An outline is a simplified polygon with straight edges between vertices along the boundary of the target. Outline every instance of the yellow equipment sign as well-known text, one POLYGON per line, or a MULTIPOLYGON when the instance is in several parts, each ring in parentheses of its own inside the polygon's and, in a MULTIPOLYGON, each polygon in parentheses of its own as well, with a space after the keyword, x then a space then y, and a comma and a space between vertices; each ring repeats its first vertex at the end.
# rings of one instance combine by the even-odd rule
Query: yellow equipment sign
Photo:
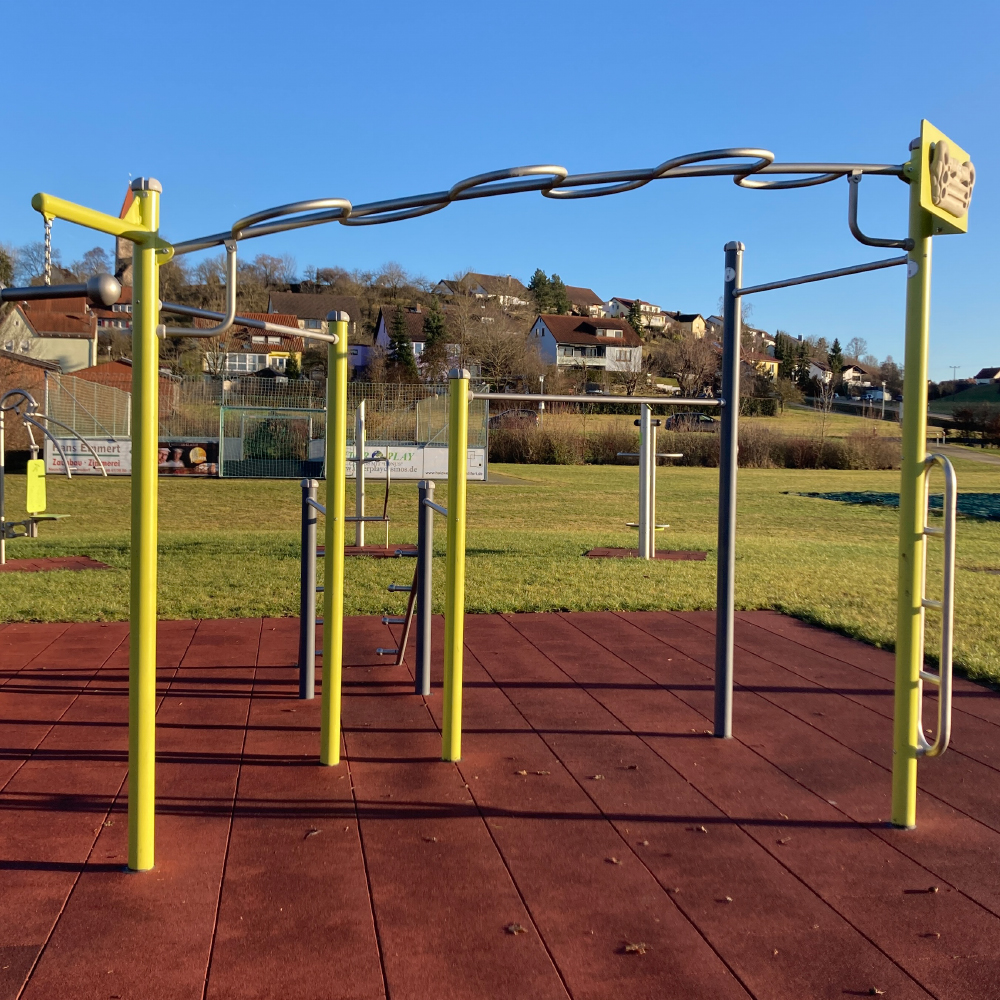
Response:
POLYGON ((932 216, 932 235, 966 233, 968 228, 968 212, 975 181, 975 170, 968 153, 928 122, 922 119, 920 145, 921 159, 919 176, 920 206, 932 216))

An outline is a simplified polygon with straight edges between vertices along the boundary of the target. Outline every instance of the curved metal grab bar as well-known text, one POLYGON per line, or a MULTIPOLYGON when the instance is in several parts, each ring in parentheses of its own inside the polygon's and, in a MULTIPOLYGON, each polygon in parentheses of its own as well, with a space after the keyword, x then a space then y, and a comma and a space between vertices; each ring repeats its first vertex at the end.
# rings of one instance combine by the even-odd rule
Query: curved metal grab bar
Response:
MULTIPOLYGON (((272 333, 288 336, 296 336, 336 344, 339 340, 338 335, 290 327, 275 323, 243 316, 236 314, 233 324, 272 333)), ((198 318, 225 320, 225 314, 176 303, 160 302, 161 311, 198 318)), ((171 330, 184 330, 183 334, 178 333, 173 335, 191 335, 191 328, 171 328, 171 330)))
POLYGON ((573 174, 558 165, 527 165, 481 174, 458 182, 446 190, 356 205, 343 198, 319 198, 292 203, 243 216, 227 231, 173 244, 175 255, 207 249, 234 239, 246 239, 333 221, 349 226, 382 224, 425 215, 442 209, 451 203, 476 198, 536 191, 549 198, 567 199, 605 196, 639 188, 655 180, 729 175, 740 187, 760 189, 787 189, 822 184, 854 172, 898 177, 906 181, 903 164, 774 162, 774 154, 768 150, 736 147, 686 154, 670 159, 653 168, 573 174), (710 160, 753 158, 752 163, 715 163, 710 160), (773 181, 761 179, 766 175, 783 175, 791 179, 773 181))
MULTIPOLYGON (((942 615, 939 670, 936 674, 922 668, 919 673, 920 690, 917 737, 919 756, 936 757, 944 753, 950 743, 952 706, 954 592, 957 480, 954 468, 948 458, 940 454, 931 454, 924 460, 928 470, 925 474, 925 512, 929 498, 929 467, 936 463, 941 466, 945 480, 945 491, 943 501, 943 528, 933 528, 925 524, 923 530, 924 536, 942 536, 944 541, 944 564, 942 601, 931 600, 922 595, 920 608, 940 610, 942 615), (938 685, 938 723, 933 743, 929 742, 924 734, 923 719, 923 686, 924 682, 938 685)), ((926 541, 924 547, 924 580, 926 584, 926 541)))
POLYGON ((864 173, 858 170, 853 170, 847 177, 849 189, 848 223, 851 234, 862 244, 875 247, 892 248, 900 248, 908 251, 914 248, 914 240, 909 237, 899 240, 867 237, 860 229, 857 220, 859 187, 864 173))
POLYGON ((236 315, 236 283, 237 261, 237 242, 233 239, 226 239, 224 243, 227 256, 226 263, 226 312, 221 317, 222 322, 216 326, 204 329, 158 325, 155 334, 161 339, 167 336, 183 336, 201 338, 217 336, 227 331, 233 326, 236 315))

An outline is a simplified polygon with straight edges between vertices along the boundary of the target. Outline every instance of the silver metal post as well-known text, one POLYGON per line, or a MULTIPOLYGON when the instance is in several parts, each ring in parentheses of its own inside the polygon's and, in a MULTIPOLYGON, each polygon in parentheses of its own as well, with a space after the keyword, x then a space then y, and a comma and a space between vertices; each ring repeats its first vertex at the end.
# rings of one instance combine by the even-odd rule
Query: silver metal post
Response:
POLYGON ((433 533, 434 523, 434 500, 435 482, 428 480, 423 480, 418 483, 419 512, 418 517, 418 543, 416 576, 417 598, 417 651, 414 674, 415 680, 415 694, 430 695, 432 608, 433 533))
POLYGON ((725 247, 723 326, 722 389, 717 564, 717 596, 714 736, 729 739, 732 734, 733 658, 736 507, 741 321, 741 302, 733 293, 741 287, 743 243, 730 241, 725 247))
POLYGON ((656 461, 650 452, 651 409, 648 404, 642 403, 640 410, 639 484, 639 508, 638 553, 639 557, 645 559, 651 558, 650 545, 650 526, 651 516, 650 507, 651 493, 650 489, 651 461, 656 461))
MULTIPOLYGON (((365 464, 363 460, 365 456, 366 435, 365 424, 365 401, 361 400, 355 412, 355 448, 356 488, 355 513, 358 518, 363 518, 365 514, 365 464)), ((362 547, 365 543, 365 524, 364 520, 357 520, 355 546, 362 547)))
POLYGON ((299 699, 311 699, 315 697, 316 625, 317 510, 309 501, 316 501, 318 481, 314 479, 304 479, 300 482, 302 493, 300 576, 300 619, 299 642, 299 699))

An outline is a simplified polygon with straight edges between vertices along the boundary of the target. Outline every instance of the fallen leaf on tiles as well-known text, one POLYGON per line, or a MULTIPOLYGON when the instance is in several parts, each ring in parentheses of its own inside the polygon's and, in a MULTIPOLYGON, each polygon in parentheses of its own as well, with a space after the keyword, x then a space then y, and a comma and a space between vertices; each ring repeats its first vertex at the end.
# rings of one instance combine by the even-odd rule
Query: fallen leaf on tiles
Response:
POLYGON ((303 839, 307 839, 318 834, 322 832, 319 828, 312 828, 307 831, 303 839))
POLYGON ((424 836, 422 841, 429 843, 436 843, 438 838, 431 836, 432 837, 424 836))
POLYGON ((506 925, 504 929, 508 934, 515 935, 526 933, 527 929, 518 923, 511 923, 506 925))
POLYGON ((525 770, 519 770, 515 772, 518 775, 525 776, 527 775, 527 771, 525 770))
POLYGON ((646 846, 650 845, 648 840, 643 840, 638 842, 637 843, 641 846, 646 846))
POLYGON ((105 827, 110 827, 114 825, 114 819, 111 819, 104 821, 102 825, 105 827))
POLYGON ((778 955, 779 953, 778 949, 773 949, 773 957, 778 955))
POLYGON ((940 932, 929 932, 921 935, 922 937, 927 938, 933 938, 937 939, 941 937, 940 932))
POLYGON ((928 890, 929 893, 938 893, 939 891, 939 887, 937 886, 931 886, 928 890))
POLYGON ((645 955, 649 947, 646 943, 640 942, 636 943, 626 942, 623 949, 626 954, 632 954, 645 955))
POLYGON ((783 845, 788 843, 793 838, 789 837, 785 837, 787 838, 780 838, 777 842, 778 844, 783 845))
POLYGON ((596 774, 591 776, 591 780, 605 780, 605 776, 601 774, 596 774))
POLYGON ((605 859, 607 863, 618 865, 622 864, 621 860, 615 857, 609 857, 605 859))
POLYGON ((783 813, 778 813, 779 817, 783 819, 790 819, 787 815, 783 813))
POLYGON ((733 898, 729 896, 725 896, 723 901, 727 903, 729 903, 733 902, 733 898))
POLYGON ((869 995, 884 995, 886 991, 881 990, 874 986, 869 989, 869 995))
POLYGON ((693 832, 697 832, 706 833, 708 832, 707 828, 703 825, 700 825, 696 827, 688 828, 693 832))
POLYGON ((551 772, 547 770, 538 770, 534 772, 537 775, 549 775, 551 772))

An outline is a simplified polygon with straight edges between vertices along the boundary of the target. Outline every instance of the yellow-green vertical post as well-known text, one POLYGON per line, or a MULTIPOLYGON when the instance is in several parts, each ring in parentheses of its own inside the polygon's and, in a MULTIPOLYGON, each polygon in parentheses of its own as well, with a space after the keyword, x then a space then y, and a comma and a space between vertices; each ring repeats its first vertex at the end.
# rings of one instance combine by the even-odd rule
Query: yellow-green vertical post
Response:
POLYGON ((159 342, 156 334, 159 306, 159 286, 155 239, 159 224, 159 200, 162 187, 154 179, 138 178, 132 184, 142 226, 151 235, 135 243, 133 256, 132 387, 131 560, 129 674, 128 868, 146 871, 154 866, 157 581, 158 373, 159 342))
POLYGON ((903 828, 915 827, 916 809, 920 683, 923 648, 923 577, 927 386, 931 274, 931 219, 920 203, 920 157, 924 155, 917 142, 906 170, 910 182, 909 235, 915 245, 908 251, 905 332, 905 379, 903 408, 898 571, 898 597, 895 678, 891 823, 903 828))
POLYGON ((442 759, 455 762, 461 757, 465 588, 466 510, 468 448, 469 372, 464 369, 454 369, 450 371, 447 535, 442 743, 442 759))
POLYGON ((344 596, 344 561, 346 501, 347 386, 348 378, 348 315, 343 312, 332 312, 327 316, 329 332, 338 336, 338 343, 329 345, 327 384, 325 555, 324 568, 323 658, 320 762, 325 765, 340 764, 344 596))

